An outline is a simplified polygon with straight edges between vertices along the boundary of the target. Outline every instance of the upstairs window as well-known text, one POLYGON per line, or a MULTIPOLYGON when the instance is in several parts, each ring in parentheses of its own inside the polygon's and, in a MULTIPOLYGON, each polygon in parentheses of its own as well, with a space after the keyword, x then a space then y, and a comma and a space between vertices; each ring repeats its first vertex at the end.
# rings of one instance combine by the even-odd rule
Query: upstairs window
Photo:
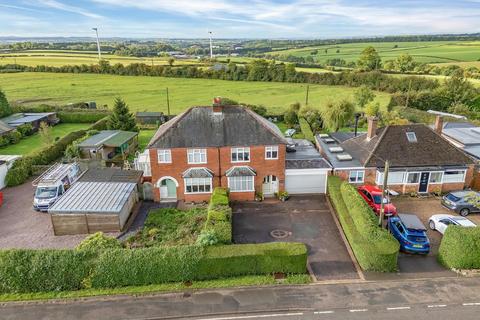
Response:
POLYGON ((234 162, 249 162, 250 160, 250 148, 248 147, 239 147, 237 148, 232 148, 231 151, 231 161, 234 162))
POLYGON ((171 150, 169 149, 158 149, 157 151, 158 163, 171 163, 172 161, 171 154, 171 150))
POLYGON ((203 164, 207 163, 207 156, 206 149, 188 149, 187 154, 187 160, 189 164, 203 164))
POLYGON ((265 158, 268 159, 278 159, 278 146, 266 146, 265 149, 265 158))

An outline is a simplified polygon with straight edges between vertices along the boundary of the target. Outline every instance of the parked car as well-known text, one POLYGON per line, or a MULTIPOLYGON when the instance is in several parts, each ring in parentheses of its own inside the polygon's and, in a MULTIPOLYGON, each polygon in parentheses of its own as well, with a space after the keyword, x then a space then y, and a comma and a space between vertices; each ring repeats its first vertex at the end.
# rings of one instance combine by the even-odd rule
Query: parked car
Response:
POLYGON ((457 216, 446 214, 437 214, 431 216, 429 220, 429 225, 430 229, 435 230, 443 234, 447 228, 447 227, 451 225, 455 225, 465 227, 476 227, 476 224, 464 217, 457 216))
POLYGON ((454 211, 464 217, 471 213, 476 212, 480 212, 480 208, 473 205, 467 201, 466 196, 473 193, 477 195, 476 196, 480 197, 480 192, 472 191, 454 191, 456 192, 451 192, 446 195, 442 198, 442 205, 447 208, 454 211))
POLYGON ((401 251, 411 253, 428 254, 430 250, 430 242, 427 236, 425 227, 416 215, 412 214, 398 214, 397 216, 388 218, 388 228, 392 234, 399 242, 401 251))
POLYGON ((287 129, 284 134, 285 134, 286 137, 292 137, 296 132, 296 130, 294 129, 287 129))
MULTIPOLYGON (((370 185, 364 185, 357 188, 358 192, 377 215, 379 215, 381 206, 382 196, 382 190, 376 186, 370 185)), ((395 206, 391 202, 388 194, 384 199, 384 213, 385 217, 393 216, 397 214, 397 210, 395 206)))

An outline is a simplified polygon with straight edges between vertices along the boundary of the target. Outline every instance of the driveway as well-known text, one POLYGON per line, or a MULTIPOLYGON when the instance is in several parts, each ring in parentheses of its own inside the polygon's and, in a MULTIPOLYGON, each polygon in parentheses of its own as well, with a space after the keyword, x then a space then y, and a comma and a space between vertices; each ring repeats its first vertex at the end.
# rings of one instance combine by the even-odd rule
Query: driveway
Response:
POLYGON ((32 209, 32 203, 35 188, 31 185, 31 181, 16 187, 3 189, 4 203, 0 210, 0 248, 32 248, 36 249, 45 248, 73 248, 83 240, 87 235, 59 236, 54 236, 49 214, 37 212, 32 209))
POLYGON ((262 202, 238 202, 233 204, 233 237, 235 243, 260 243, 278 241, 303 242, 308 246, 309 264, 317 280, 358 279, 358 275, 329 209, 324 196, 316 195, 314 196, 295 196, 284 202, 269 200, 262 202))

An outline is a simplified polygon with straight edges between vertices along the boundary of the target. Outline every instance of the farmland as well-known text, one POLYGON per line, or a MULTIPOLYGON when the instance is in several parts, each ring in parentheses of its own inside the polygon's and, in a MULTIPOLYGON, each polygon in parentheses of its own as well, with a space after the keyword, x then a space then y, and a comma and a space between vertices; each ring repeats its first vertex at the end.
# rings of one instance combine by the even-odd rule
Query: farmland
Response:
MULTIPOLYGON (((165 88, 169 88, 171 114, 177 114, 192 105, 210 105, 212 98, 216 96, 228 97, 244 103, 265 105, 270 113, 276 114, 281 113, 292 103, 305 101, 306 84, 265 82, 229 81, 220 80, 150 77, 140 76, 125 76, 86 74, 23 73, 0 74, 0 87, 4 90, 10 101, 42 99, 42 103, 58 105, 82 101, 96 101, 99 106, 105 105, 112 106, 115 97, 120 96, 128 103, 132 111, 158 111, 167 112, 165 88)), ((354 88, 335 86, 309 85, 309 104, 314 107, 322 107, 327 101, 336 101, 344 98, 353 100, 354 88)), ((378 102, 384 107, 389 103, 389 95, 385 93, 377 93, 378 102)))
POLYGON ((348 62, 358 60, 360 54, 365 47, 372 46, 377 50, 384 61, 394 59, 403 53, 407 53, 414 57, 418 62, 433 63, 472 62, 474 63, 480 59, 480 41, 468 42, 454 41, 433 41, 429 42, 387 42, 359 43, 332 45, 327 45, 269 52, 272 55, 292 55, 302 57, 312 56, 317 59, 319 63, 323 63, 327 60, 337 58, 343 59, 348 62), (318 54, 312 54, 313 50, 318 50, 318 54))

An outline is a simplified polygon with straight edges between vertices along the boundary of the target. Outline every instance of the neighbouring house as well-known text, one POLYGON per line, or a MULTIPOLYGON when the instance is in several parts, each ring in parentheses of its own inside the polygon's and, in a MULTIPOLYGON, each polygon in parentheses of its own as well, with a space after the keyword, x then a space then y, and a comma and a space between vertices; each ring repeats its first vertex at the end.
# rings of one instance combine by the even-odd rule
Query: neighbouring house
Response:
POLYGON ((473 160, 462 151, 455 147, 434 130, 423 124, 395 125, 377 128, 377 118, 368 118, 368 132, 355 137, 351 134, 321 134, 316 136, 316 143, 322 155, 329 161, 333 168, 332 173, 354 184, 365 184, 382 185, 385 166, 385 161, 389 160, 390 168, 388 179, 388 189, 401 193, 410 193, 447 192, 453 190, 463 189, 470 186, 473 180, 474 164, 473 160))
POLYGON ((220 186, 229 188, 231 200, 254 200, 256 192, 268 197, 285 190, 291 193, 324 193, 327 173, 330 168, 315 149, 313 145, 305 145, 303 149, 314 149, 313 154, 299 149, 297 159, 292 155, 286 153, 286 147, 288 143, 276 125, 243 106, 223 106, 215 103, 212 107, 193 107, 162 125, 151 140, 145 152, 137 158, 136 168, 143 170, 154 186, 154 197, 156 201, 183 200, 189 202, 209 201, 213 188, 220 186))
POLYGON ((0 121, 0 138, 16 129, 12 127, 2 121, 0 121))
POLYGON ((158 125, 162 124, 168 120, 168 117, 166 116, 161 112, 137 112, 135 116, 136 118, 137 123, 142 124, 147 124, 158 125))
POLYGON ((474 160, 476 164, 474 177, 474 181, 472 185, 475 189, 480 190, 480 127, 468 122, 446 122, 444 125, 441 120, 437 120, 436 129, 442 136, 454 145, 462 150, 474 160))
POLYGON ((134 154, 138 146, 138 132, 132 132, 116 130, 103 130, 81 142, 78 146, 80 150, 81 157, 82 159, 103 160, 110 162, 120 161, 124 159, 124 156, 134 154))
POLYGON ((42 121, 50 125, 54 125, 58 124, 60 120, 58 118, 56 112, 47 112, 45 113, 16 113, 4 118, 0 119, 0 121, 9 126, 14 128, 18 127, 22 125, 29 124, 31 125, 34 131, 38 130, 42 121))

